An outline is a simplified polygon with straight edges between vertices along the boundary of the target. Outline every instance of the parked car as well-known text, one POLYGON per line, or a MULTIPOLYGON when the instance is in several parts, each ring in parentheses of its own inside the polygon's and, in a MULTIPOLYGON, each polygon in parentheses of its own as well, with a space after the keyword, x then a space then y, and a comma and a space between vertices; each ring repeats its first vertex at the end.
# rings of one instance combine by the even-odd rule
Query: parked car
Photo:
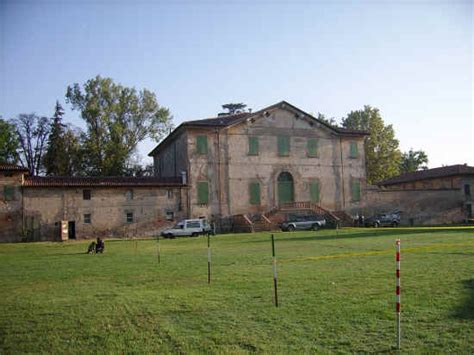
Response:
POLYGON ((390 213, 378 214, 369 218, 365 219, 365 226, 368 227, 384 227, 388 226, 391 227, 395 227, 399 226, 400 222, 400 213, 398 212, 392 212, 394 213, 390 213))
POLYGON ((326 226, 326 221, 324 217, 320 215, 308 215, 306 216, 293 216, 288 219, 281 224, 280 227, 282 231, 306 230, 317 230, 322 227, 326 226))
POLYGON ((206 219, 188 219, 187 220, 183 220, 177 223, 173 228, 162 231, 161 234, 164 238, 173 238, 183 236, 189 236, 196 237, 202 234, 206 234, 210 232, 211 228, 206 219))

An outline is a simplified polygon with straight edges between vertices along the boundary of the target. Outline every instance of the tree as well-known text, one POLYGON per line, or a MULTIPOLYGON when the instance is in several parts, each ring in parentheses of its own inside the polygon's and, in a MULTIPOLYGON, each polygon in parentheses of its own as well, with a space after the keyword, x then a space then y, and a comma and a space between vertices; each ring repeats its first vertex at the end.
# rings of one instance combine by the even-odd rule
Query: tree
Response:
POLYGON ((423 151, 414 151, 411 147, 409 152, 403 153, 401 160, 400 167, 400 173, 405 173, 414 172, 418 170, 426 170, 428 167, 422 164, 428 164, 428 158, 427 154, 423 151))
POLYGON ((55 111, 53 117, 51 125, 51 129, 44 158, 44 164, 46 175, 66 175, 65 168, 67 158, 65 150, 65 141, 64 132, 65 126, 62 122, 64 111, 62 107, 58 101, 56 101, 55 111))
POLYGON ((341 125, 345 128, 363 130, 369 131, 370 135, 365 138, 365 154, 367 174, 367 182, 372 183, 394 176, 398 174, 401 158, 401 154, 399 148, 399 142, 395 137, 395 133, 392 125, 385 125, 378 109, 367 105, 363 110, 353 111, 348 114, 343 120, 341 125))
POLYGON ((315 119, 317 119, 332 127, 338 127, 338 125, 335 118, 334 117, 328 118, 323 114, 319 112, 318 113, 315 119))
POLYGON ((228 104, 221 105, 223 109, 228 110, 228 114, 233 115, 231 114, 239 113, 243 111, 247 105, 242 103, 228 103, 228 104))
POLYGON ((67 102, 71 104, 74 110, 79 110, 86 123, 87 131, 84 135, 85 165, 89 174, 94 175, 121 175, 125 172, 127 165, 139 142, 149 137, 159 140, 170 130, 172 118, 168 109, 159 106, 155 94, 146 89, 137 92, 135 88, 130 88, 114 83, 112 79, 98 76, 87 81, 82 88, 78 83, 68 86, 66 96, 67 102))
POLYGON ((11 124, 15 126, 15 128, 20 147, 19 152, 19 159, 22 166, 28 168, 31 176, 40 174, 43 170, 42 160, 46 148, 46 144, 50 131, 50 119, 46 117, 42 117, 33 113, 31 114, 21 114, 15 119, 11 120, 11 124))
POLYGON ((16 164, 18 161, 18 154, 19 144, 15 130, 14 126, 5 120, 0 117, 0 163, 7 163, 16 164))

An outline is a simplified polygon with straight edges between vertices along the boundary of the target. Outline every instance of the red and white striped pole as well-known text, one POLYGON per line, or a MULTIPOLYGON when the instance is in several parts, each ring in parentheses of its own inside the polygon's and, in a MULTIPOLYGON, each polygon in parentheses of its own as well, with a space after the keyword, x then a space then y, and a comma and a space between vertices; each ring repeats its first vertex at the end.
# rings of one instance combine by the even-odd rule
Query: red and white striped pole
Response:
POLYGON ((400 321, 401 315, 401 296, 400 273, 400 239, 397 239, 396 242, 396 302, 397 324, 397 347, 399 351, 401 347, 401 325, 400 321))

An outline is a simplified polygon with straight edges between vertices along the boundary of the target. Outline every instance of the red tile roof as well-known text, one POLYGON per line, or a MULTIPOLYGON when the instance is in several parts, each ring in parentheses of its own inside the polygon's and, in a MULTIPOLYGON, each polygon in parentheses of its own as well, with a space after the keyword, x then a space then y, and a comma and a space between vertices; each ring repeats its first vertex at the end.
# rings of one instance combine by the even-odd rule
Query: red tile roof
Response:
POLYGON ((0 163, 0 171, 21 171, 28 172, 29 170, 28 168, 24 168, 24 167, 13 164, 5 163, 0 163))
POLYGON ((397 176, 378 182, 377 185, 385 186, 386 185, 391 185, 408 182, 445 177, 453 176, 470 175, 474 175, 474 167, 458 164, 460 165, 455 165, 436 168, 426 170, 422 170, 397 176))
POLYGON ((180 178, 159 179, 155 177, 67 177, 63 176, 59 177, 51 177, 36 176, 32 177, 27 177, 24 182, 24 187, 177 187, 184 186, 182 183, 180 178))

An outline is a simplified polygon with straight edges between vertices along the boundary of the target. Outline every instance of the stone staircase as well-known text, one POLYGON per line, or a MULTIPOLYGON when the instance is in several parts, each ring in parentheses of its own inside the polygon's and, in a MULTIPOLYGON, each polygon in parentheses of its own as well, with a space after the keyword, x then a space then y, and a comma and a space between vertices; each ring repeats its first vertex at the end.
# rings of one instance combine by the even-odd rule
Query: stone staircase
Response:
POLYGON ((232 228, 233 232, 257 232, 278 230, 281 223, 286 220, 292 215, 297 214, 313 214, 315 213, 324 216, 328 228, 337 228, 341 226, 352 226, 352 219, 343 211, 332 212, 323 208, 316 204, 309 202, 295 202, 280 205, 279 207, 276 207, 264 214, 241 214, 232 216, 232 228))

